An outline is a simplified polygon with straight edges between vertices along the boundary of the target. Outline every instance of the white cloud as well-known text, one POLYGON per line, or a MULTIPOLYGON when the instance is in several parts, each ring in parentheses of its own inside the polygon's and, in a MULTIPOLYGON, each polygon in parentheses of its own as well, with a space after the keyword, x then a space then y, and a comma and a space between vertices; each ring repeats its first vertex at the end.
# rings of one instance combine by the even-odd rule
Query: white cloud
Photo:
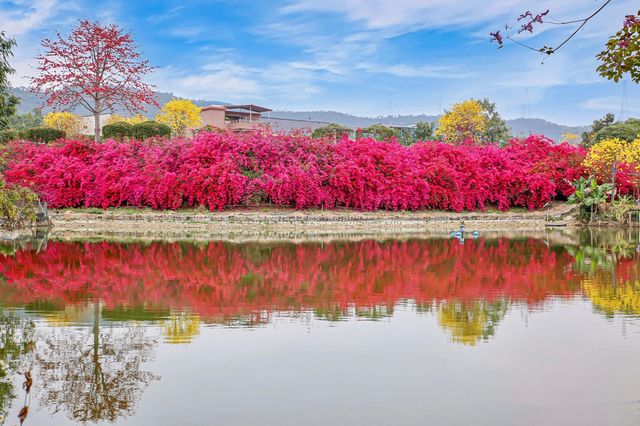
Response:
POLYGON ((370 73, 377 73, 393 75, 393 76, 407 78, 425 78, 452 79, 469 78, 475 75, 468 71, 460 71, 458 67, 450 66, 427 65, 421 66, 415 66, 404 64, 393 64, 389 65, 366 63, 362 63, 357 66, 358 69, 364 70, 370 73))
MULTIPOLYGON (((550 0, 541 0, 534 2, 527 0, 504 0, 496 1, 474 0, 325 0, 321 2, 314 0, 294 0, 280 10, 284 14, 295 14, 305 12, 326 12, 344 15, 348 21, 363 22, 368 28, 377 29, 394 27, 431 28, 438 28, 458 26, 477 26, 493 21, 500 22, 506 19, 511 20, 530 8, 534 12, 551 9, 551 16, 557 19, 574 19, 585 16, 601 5, 603 1, 565 0, 561 2, 550 0)), ((637 5, 635 0, 624 0, 611 5, 610 9, 633 11, 637 5)), ((617 25, 621 23, 618 18, 617 25)))
MULTIPOLYGON (((598 97, 589 99, 580 105, 583 108, 588 110, 604 112, 612 112, 618 115, 619 111, 621 111, 623 102, 622 95, 618 96, 614 96, 598 97)), ((625 113, 632 116, 640 114, 640 100, 634 97, 629 97, 626 104, 624 106, 625 113)))
POLYGON ((4 30, 10 37, 16 37, 24 34, 30 31, 41 27, 44 22, 56 12, 59 2, 55 0, 39 0, 28 4, 18 3, 18 8, 14 10, 0 10, 0 29, 4 30))
POLYGON ((195 71, 190 69, 167 67, 158 70, 151 78, 152 82, 159 88, 170 88, 178 96, 200 99, 205 99, 224 101, 239 101, 246 102, 254 100, 267 99, 271 102, 278 99, 304 99, 320 92, 320 88, 315 83, 318 73, 324 73, 324 67, 312 63, 296 62, 287 62, 275 63, 262 68, 243 65, 229 59, 224 60, 214 56, 211 61, 201 66, 195 71))
POLYGON ((195 71, 169 67, 165 67, 160 69, 150 77, 151 82, 155 84, 160 91, 170 89, 178 96, 197 99, 224 100, 237 101, 249 99, 260 99, 262 95, 260 85, 257 80, 251 78, 249 70, 238 65, 229 63, 229 68, 225 69, 218 67, 209 67, 205 66, 195 71))

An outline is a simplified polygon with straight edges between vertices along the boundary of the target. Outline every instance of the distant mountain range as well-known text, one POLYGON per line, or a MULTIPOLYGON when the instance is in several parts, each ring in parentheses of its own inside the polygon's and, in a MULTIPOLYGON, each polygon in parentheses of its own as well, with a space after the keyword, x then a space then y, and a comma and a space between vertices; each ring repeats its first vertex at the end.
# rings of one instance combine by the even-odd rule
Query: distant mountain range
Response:
MULTIPOLYGON (((37 108, 41 107, 42 101, 38 96, 27 89, 18 87, 19 88, 11 88, 11 92, 20 99, 20 103, 18 106, 18 113, 25 113, 30 112, 37 108)), ((160 105, 163 105, 170 100, 177 97, 171 93, 163 92, 156 92, 156 99, 160 105)), ((218 105, 224 105, 225 102, 200 100, 191 100, 199 106, 218 105)), ((143 114, 151 118, 155 116, 159 111, 159 108, 149 105, 147 113, 143 114)), ((80 115, 88 115, 87 111, 80 107, 72 111, 80 115)), ((49 112, 51 108, 43 108, 43 112, 49 112)), ((125 111, 115 111, 118 113, 122 113, 125 111)))
MULTIPOLYGON (((437 122, 437 116, 425 115, 401 115, 370 117, 364 117, 333 111, 276 111, 269 113, 269 117, 318 122, 337 123, 352 128, 363 128, 375 124, 382 124, 402 126, 408 126, 413 125, 419 121, 437 122)), ((554 123, 543 119, 533 118, 519 118, 506 120, 506 122, 514 136, 525 136, 529 134, 541 134, 558 141, 563 133, 571 133, 580 135, 581 133, 589 130, 591 126, 567 126, 554 123)), ((12 92, 21 100, 17 110, 21 113, 25 113, 41 106, 41 100, 34 94, 23 88, 12 88, 12 92)), ((158 103, 162 105, 175 97, 172 93, 162 92, 156 92, 158 103)), ((200 106, 229 104, 221 101, 191 100, 196 104, 200 106)), ((157 114, 159 108, 151 107, 145 115, 152 117, 157 114)), ((73 112, 86 116, 86 111, 79 108, 73 112)), ((44 108, 44 112, 48 112, 48 108, 44 108)))

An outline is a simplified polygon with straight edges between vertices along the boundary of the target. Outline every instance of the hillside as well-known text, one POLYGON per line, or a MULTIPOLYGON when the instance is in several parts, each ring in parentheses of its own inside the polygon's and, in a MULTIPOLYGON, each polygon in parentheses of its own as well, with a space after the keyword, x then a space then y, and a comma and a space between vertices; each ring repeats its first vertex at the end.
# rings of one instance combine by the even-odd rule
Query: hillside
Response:
MULTIPOLYGON (((403 115, 368 117, 364 117, 333 111, 285 111, 272 111, 269 117, 322 122, 337 123, 352 128, 361 128, 380 123, 389 125, 408 126, 413 125, 419 121, 436 122, 438 117, 427 115, 403 115)), ((562 134, 568 132, 578 134, 588 130, 590 126, 566 126, 535 118, 518 118, 506 121, 511 130, 513 135, 520 136, 532 133, 543 134, 552 139, 558 140, 562 134)), ((41 105, 40 99, 34 94, 23 88, 13 88, 12 92, 22 100, 17 110, 21 113, 29 112, 41 105)), ((163 92, 157 92, 157 100, 161 106, 175 96, 171 93, 163 92)), ((225 105, 222 101, 193 100, 198 106, 217 105, 225 105)), ((145 115, 152 117, 158 112, 158 108, 152 106, 145 115)), ((86 116, 86 111, 78 107, 74 112, 86 116)), ((124 111, 115 111, 122 114, 124 111)), ((48 112, 47 107, 43 111, 48 112)))

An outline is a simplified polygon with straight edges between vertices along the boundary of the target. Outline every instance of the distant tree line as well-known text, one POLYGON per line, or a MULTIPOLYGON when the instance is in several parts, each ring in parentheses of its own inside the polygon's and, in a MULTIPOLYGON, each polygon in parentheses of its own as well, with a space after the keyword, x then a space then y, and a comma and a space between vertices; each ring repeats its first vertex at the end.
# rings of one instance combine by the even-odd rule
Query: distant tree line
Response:
POLYGON ((604 117, 593 121, 591 130, 582 134, 582 145, 587 148, 592 146, 597 143, 607 139, 619 139, 627 142, 631 142, 640 137, 640 119, 634 118, 630 118, 624 121, 615 122, 615 116, 611 113, 607 113, 604 117))
POLYGON ((440 118, 437 127, 433 122, 419 121, 412 127, 388 126, 381 124, 375 124, 365 128, 356 130, 334 123, 319 128, 313 131, 312 136, 317 138, 324 137, 340 138, 345 135, 354 136, 358 138, 369 137, 378 140, 388 140, 393 138, 403 145, 410 145, 418 141, 437 140, 453 144, 458 144, 469 141, 479 144, 486 144, 490 143, 505 144, 511 137, 509 128, 498 112, 494 103, 485 98, 481 100, 470 99, 453 105, 452 109, 444 113, 440 118))

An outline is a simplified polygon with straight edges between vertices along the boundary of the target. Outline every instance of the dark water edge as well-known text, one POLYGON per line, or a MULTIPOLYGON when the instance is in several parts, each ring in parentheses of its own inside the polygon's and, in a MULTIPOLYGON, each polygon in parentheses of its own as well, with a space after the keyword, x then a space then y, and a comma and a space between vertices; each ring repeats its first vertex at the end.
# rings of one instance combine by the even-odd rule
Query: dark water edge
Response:
POLYGON ((330 424, 637 424, 640 419, 640 385, 636 355, 640 352, 640 249, 637 231, 624 229, 513 235, 483 233, 477 238, 394 238, 291 242, 252 242, 74 239, 27 238, 0 245, 0 412, 9 424, 18 424, 20 409, 30 407, 24 424, 330 424), (30 371, 33 382, 28 393, 23 387, 24 372, 30 371))

